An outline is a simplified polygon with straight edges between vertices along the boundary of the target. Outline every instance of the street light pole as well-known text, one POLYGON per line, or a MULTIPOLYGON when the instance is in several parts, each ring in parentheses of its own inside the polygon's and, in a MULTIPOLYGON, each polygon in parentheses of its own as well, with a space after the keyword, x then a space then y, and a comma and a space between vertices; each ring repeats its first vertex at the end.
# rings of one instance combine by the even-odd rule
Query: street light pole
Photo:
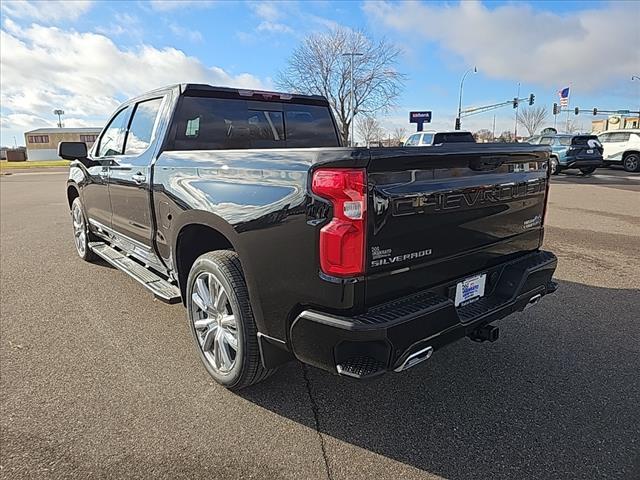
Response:
MULTIPOLYGON (((517 133, 518 119, 519 105, 519 101, 518 99, 516 106, 515 118, 514 133, 514 141, 517 142, 517 133)), ((518 82, 517 95, 517 99, 521 98, 520 97, 520 82, 518 82)))
POLYGON ((465 72, 461 80, 460 85, 459 98, 458 113, 456 121, 455 129, 460 131, 461 121, 461 107, 462 101, 463 87, 464 81, 467 75, 473 71, 473 73, 477 73, 477 69, 474 65, 473 69, 470 69, 465 72))
MULTIPOLYGON (((632 75, 631 77, 631 81, 637 80, 640 81, 640 76, 636 75, 632 75)), ((640 113, 638 114, 639 118, 640 118, 640 113)), ((639 110, 640 112, 640 107, 639 110)))
POLYGON ((65 114, 64 113, 64 111, 60 109, 57 109, 53 111, 54 114, 58 116, 58 128, 62 128, 61 115, 65 114))
POLYGON ((353 68, 354 56, 362 56, 362 53, 352 52, 342 53, 343 56, 349 56, 350 58, 350 109, 351 125, 350 146, 353 146, 354 142, 354 119, 355 115, 354 94, 353 68))

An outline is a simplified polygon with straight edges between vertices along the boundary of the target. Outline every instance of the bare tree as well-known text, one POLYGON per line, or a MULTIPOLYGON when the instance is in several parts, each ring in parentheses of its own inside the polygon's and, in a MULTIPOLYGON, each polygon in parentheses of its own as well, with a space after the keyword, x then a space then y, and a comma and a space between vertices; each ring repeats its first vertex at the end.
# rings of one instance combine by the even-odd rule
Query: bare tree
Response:
POLYGON ((380 126, 378 121, 373 117, 369 116, 361 116, 356 119, 356 127, 358 134, 363 140, 367 147, 369 147, 371 143, 378 141, 379 142, 382 135, 382 130, 380 126))
POLYGON ((393 132, 392 137, 392 139, 393 145, 398 146, 402 143, 405 138, 407 134, 407 130, 405 128, 401 127, 396 127, 393 132))
POLYGON ((491 131, 487 129, 481 129, 476 132, 473 135, 476 140, 477 141, 486 142, 490 142, 494 140, 492 131, 491 131))
POLYGON ((353 106, 355 114, 362 113, 370 115, 380 112, 385 112, 394 106, 404 84, 405 76, 394 69, 402 50, 384 39, 377 41, 370 39, 365 33, 341 27, 336 27, 328 32, 311 34, 306 37, 289 58, 287 67, 279 73, 276 82, 278 87, 284 90, 306 94, 315 94, 325 96, 333 107, 344 145, 348 143, 351 124, 351 95, 350 66, 351 58, 342 53, 354 52, 363 54, 359 56, 353 56, 353 106))
POLYGON ((513 132, 508 130, 502 132, 498 139, 500 142, 504 142, 509 143, 515 142, 515 137, 513 132))
POLYGON ((532 107, 520 110, 517 115, 517 122, 528 131, 529 136, 533 136, 546 120, 548 113, 546 107, 542 106, 532 107))
POLYGON ((576 121, 569 120, 566 124, 566 129, 565 127, 566 132, 571 134, 574 133, 578 133, 581 129, 576 121))

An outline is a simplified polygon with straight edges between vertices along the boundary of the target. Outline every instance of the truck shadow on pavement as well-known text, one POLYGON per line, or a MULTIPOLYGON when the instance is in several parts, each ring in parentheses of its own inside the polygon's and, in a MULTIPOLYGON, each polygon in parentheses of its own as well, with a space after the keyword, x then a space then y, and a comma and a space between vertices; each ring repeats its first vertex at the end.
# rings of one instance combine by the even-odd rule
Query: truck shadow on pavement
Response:
MULTIPOLYGON (((371 382, 358 382, 294 363, 289 364, 265 382, 243 392, 243 397, 278 414, 318 430, 321 434, 368 450, 432 474, 458 479, 497 478, 638 478, 640 460, 637 443, 640 436, 640 383, 638 379, 640 368, 640 310, 638 290, 602 288, 562 281, 558 294, 542 301, 536 307, 499 322, 502 337, 495 343, 476 344, 466 339, 435 352, 431 360, 402 374, 389 374, 371 382), (301 376, 301 369, 308 379, 309 398, 292 395, 291 379, 301 376), (306 405, 318 415, 300 416, 306 405)), ((348 462, 348 447, 327 438, 328 470, 332 461, 348 462)))

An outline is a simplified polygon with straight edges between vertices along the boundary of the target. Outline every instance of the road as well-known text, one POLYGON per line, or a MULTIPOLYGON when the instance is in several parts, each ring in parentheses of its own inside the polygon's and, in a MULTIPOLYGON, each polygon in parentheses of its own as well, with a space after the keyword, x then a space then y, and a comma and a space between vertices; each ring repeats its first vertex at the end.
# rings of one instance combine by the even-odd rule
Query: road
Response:
POLYGON ((559 256, 560 291, 531 309, 501 322, 501 340, 492 344, 476 344, 466 339, 437 352, 430 361, 402 374, 390 374, 377 381, 361 383, 290 363, 263 383, 236 395, 214 384, 199 363, 181 306, 159 303, 133 280, 104 264, 92 265, 81 261, 75 253, 61 172, 16 174, 0 178, 1 209, 0 478, 146 478, 385 479, 640 478, 640 420, 640 175, 604 169, 591 178, 563 174, 553 180, 545 244, 559 256))

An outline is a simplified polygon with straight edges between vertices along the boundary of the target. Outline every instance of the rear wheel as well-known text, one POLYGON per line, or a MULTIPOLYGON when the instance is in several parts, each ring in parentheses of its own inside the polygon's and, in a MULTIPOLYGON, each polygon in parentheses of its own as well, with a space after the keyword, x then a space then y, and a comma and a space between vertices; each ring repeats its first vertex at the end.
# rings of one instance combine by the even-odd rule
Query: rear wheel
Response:
POLYGON ((580 168, 580 172, 585 176, 590 175, 595 172, 597 167, 582 167, 584 168, 580 168))
POLYGON ((186 300, 189 322, 196 346, 207 371, 218 383, 232 390, 238 390, 256 383, 266 378, 273 370, 264 369, 260 357, 257 336, 257 329, 249 300, 249 296, 238 255, 234 251, 220 250, 204 254, 195 261, 188 276, 186 294, 186 300))
POLYGON ((91 237, 84 214, 84 210, 81 203, 80 198, 75 198, 72 204, 71 212, 75 246, 78 254, 83 260, 91 262, 97 258, 94 252, 88 246, 91 237))
POLYGON ((551 175, 557 175, 559 172, 559 165, 558 161, 556 157, 551 157, 550 159, 550 163, 551 175))
POLYGON ((623 160, 623 167, 625 171, 630 172, 640 172, 640 155, 636 153, 632 153, 625 156, 623 160))

